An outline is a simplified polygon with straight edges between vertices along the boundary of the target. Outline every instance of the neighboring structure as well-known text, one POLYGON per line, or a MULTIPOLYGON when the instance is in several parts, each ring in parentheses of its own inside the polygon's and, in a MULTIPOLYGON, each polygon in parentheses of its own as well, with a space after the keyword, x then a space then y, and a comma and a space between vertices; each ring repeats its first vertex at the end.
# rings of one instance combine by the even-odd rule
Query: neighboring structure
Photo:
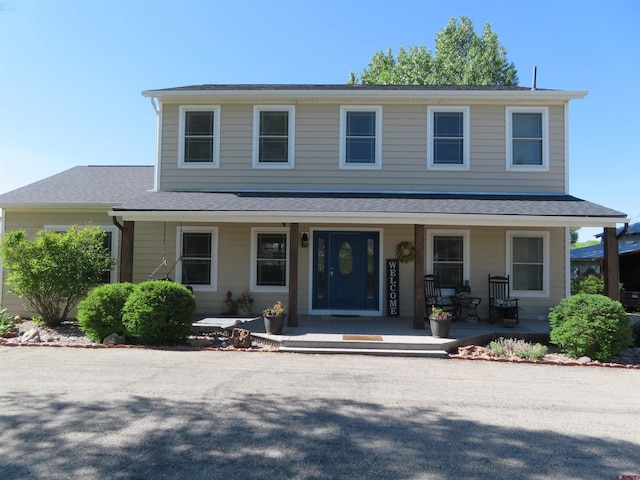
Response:
MULTIPOLYGON (((628 225, 628 228, 622 227, 618 228, 616 235, 618 239, 619 269, 619 278, 623 290, 621 298, 626 307, 640 306, 640 223, 628 225)), ((604 251, 603 243, 595 245, 570 250, 572 277, 590 272, 601 274, 603 270, 604 251)))
MULTIPOLYGON (((614 238, 616 224, 627 221, 624 214, 568 195, 568 103, 587 94, 580 91, 533 90, 521 87, 455 87, 336 85, 203 85, 142 92, 156 109, 158 130, 155 167, 78 167, 0 196, 6 229, 26 228, 31 235, 41 228, 59 229, 74 224, 94 223, 111 232, 112 249, 120 264, 112 277, 136 282, 166 276, 193 287, 201 314, 220 312, 228 290, 236 296, 247 289, 254 298, 255 313, 277 299, 287 303, 290 325, 296 325, 298 315, 385 315, 387 304, 386 259, 396 258, 399 244, 403 260, 394 279, 401 316, 413 316, 415 328, 423 328, 423 274, 437 272, 446 288, 468 284, 474 294, 486 298, 478 311, 486 316, 487 274, 510 275, 512 295, 520 298, 521 318, 541 318, 569 292, 569 227, 574 226, 604 227, 608 246, 614 238)), ((20 311, 20 301, 3 291, 3 306, 20 311)))

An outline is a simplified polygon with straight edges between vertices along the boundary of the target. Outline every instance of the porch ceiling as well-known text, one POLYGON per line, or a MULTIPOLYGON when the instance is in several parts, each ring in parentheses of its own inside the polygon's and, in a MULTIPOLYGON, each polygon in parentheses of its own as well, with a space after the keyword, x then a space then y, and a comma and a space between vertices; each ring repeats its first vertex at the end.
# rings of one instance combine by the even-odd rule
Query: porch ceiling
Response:
POLYGON ((348 224, 421 224, 493 226, 497 225, 518 226, 580 226, 613 227, 628 220, 625 214, 569 195, 439 193, 281 192, 149 192, 113 208, 110 214, 131 221, 247 222, 280 222, 348 224))

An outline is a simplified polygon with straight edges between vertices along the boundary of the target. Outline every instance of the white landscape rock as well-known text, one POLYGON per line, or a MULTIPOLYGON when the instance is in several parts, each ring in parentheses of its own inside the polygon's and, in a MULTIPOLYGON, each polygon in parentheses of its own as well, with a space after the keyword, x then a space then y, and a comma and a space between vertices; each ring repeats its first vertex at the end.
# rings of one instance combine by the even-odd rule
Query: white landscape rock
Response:
POLYGON ((27 331, 22 335, 21 341, 25 343, 38 343, 41 341, 40 334, 39 330, 35 328, 27 331))
POLYGON ((126 343, 126 339, 124 336, 114 333, 112 333, 104 338, 102 344, 107 345, 121 345, 126 343))

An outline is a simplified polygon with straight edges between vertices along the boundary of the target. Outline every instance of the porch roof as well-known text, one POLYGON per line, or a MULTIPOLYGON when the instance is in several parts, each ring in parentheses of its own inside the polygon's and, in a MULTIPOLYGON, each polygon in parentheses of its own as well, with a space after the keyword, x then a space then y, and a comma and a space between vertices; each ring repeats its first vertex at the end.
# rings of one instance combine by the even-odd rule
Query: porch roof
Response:
POLYGON ((415 193, 303 192, 148 192, 112 208, 111 214, 130 220, 226 221, 231 222, 259 221, 272 222, 302 222, 309 221, 329 223, 424 223, 450 225, 463 225, 598 226, 613 227, 626 219, 625 214, 569 195, 538 194, 456 193, 415 193))

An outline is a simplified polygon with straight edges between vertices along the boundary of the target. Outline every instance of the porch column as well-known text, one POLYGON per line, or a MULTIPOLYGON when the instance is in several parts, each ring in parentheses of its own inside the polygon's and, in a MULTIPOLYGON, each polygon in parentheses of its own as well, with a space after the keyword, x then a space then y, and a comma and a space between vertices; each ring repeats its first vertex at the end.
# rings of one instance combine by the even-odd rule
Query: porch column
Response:
POLYGON ((122 235, 120 253, 119 282, 133 282, 133 258, 134 236, 134 222, 130 221, 124 221, 122 226, 121 233, 122 235))
POLYGON ((605 228, 603 238, 603 262, 604 284, 605 295, 613 300, 620 301, 619 282, 619 261, 617 237, 615 228, 605 228))
POLYGON ((299 244, 300 240, 299 235, 299 223, 290 223, 290 244, 289 249, 290 253, 289 272, 289 301, 287 317, 288 319, 287 324, 291 327, 296 327, 298 323, 297 303, 298 297, 298 284, 299 244))
POLYGON ((414 306, 413 329, 425 329, 424 313, 424 288, 425 256, 425 230, 424 225, 415 224, 414 229, 414 242, 415 248, 414 271, 414 306))

